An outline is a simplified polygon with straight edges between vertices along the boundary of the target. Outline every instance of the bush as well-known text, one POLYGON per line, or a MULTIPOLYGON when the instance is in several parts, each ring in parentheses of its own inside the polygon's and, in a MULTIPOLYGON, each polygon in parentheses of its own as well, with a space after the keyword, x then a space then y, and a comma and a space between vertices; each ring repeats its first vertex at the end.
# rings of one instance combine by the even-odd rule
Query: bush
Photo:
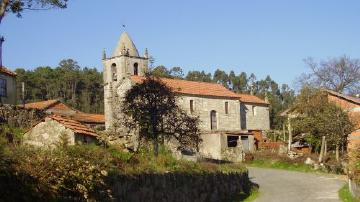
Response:
POLYGON ((66 146, 51 150, 44 150, 23 146, 10 146, 4 138, 0 138, 0 192, 1 200, 8 201, 107 201, 112 200, 112 190, 114 179, 119 175, 127 175, 147 173, 157 173, 178 172, 195 173, 206 172, 242 172, 246 171, 245 167, 240 164, 216 164, 205 162, 198 163, 180 160, 176 160, 168 150, 164 148, 160 148, 159 156, 155 158, 152 151, 146 148, 141 149, 138 153, 132 153, 122 152, 120 148, 112 146, 108 148, 104 148, 93 145, 66 146))
POLYGON ((0 195, 6 197, 5 201, 12 201, 16 200, 27 201, 84 201, 94 199, 111 200, 111 193, 109 188, 105 182, 107 175, 107 165, 98 160, 94 161, 95 158, 86 158, 91 155, 92 150, 82 148, 90 152, 82 151, 76 154, 73 150, 75 147, 68 150, 55 150, 47 151, 24 147, 10 148, 10 152, 6 154, 2 152, 0 164, 0 188, 0 195))
POLYGON ((356 181, 356 182, 360 184, 360 145, 355 146, 357 147, 351 149, 349 152, 349 177, 356 181))

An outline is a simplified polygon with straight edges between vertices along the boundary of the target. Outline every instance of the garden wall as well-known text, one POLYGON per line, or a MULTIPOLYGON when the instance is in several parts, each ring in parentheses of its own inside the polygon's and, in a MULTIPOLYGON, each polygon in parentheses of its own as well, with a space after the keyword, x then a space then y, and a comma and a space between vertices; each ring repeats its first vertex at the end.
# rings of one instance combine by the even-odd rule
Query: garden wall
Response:
POLYGON ((22 108, 22 107, 11 105, 0 105, 0 123, 3 122, 7 123, 12 126, 23 128, 28 128, 34 125, 39 122, 45 117, 45 113, 41 110, 27 109, 22 108))
POLYGON ((203 202, 227 201, 236 195, 242 192, 248 193, 251 186, 248 176, 248 172, 243 173, 233 173, 229 174, 221 173, 195 173, 191 174, 185 173, 146 174, 132 175, 120 175, 114 178, 113 195, 117 201, 121 201, 136 202, 140 201, 155 202, 165 202, 169 201, 176 202, 187 202, 194 201, 203 202))

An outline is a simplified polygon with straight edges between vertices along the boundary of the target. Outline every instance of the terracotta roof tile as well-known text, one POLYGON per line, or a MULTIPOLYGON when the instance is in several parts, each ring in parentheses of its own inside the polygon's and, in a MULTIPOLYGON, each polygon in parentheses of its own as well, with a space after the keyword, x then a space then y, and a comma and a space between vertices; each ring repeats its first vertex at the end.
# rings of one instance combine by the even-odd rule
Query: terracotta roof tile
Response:
POLYGON ((92 129, 84 125, 77 121, 64 117, 57 115, 51 115, 47 118, 50 118, 60 123, 65 126, 65 127, 70 129, 76 133, 97 137, 97 136, 96 132, 92 129))
POLYGON ((3 73, 13 77, 16 77, 17 74, 14 72, 10 70, 3 66, 1 67, 0 68, 0 73, 3 73))
POLYGON ((360 105, 360 98, 358 98, 346 95, 330 90, 324 90, 327 91, 329 93, 338 97, 340 97, 344 99, 354 103, 360 105))
POLYGON ((263 104, 269 105, 269 103, 256 96, 247 94, 238 94, 240 97, 240 101, 243 102, 248 103, 263 104))
POLYGON ((102 114, 92 114, 80 112, 73 114, 72 118, 78 121, 88 123, 105 123, 105 116, 102 114))
MULTIPOLYGON (((220 97, 239 98, 239 95, 227 89, 223 86, 219 84, 213 83, 200 82, 183 80, 177 79, 161 78, 159 79, 163 82, 169 87, 176 93, 194 95, 213 96, 220 97)), ((143 82, 142 81, 146 78, 145 77, 137 76, 131 76, 131 80, 137 83, 143 82)))
POLYGON ((70 118, 83 123, 105 123, 105 116, 102 114, 96 114, 84 113, 75 109, 73 109, 65 104, 58 100, 45 100, 47 101, 43 101, 30 103, 25 104, 25 108, 28 109, 34 109, 45 110, 52 109, 52 113, 57 114, 62 116, 66 116, 70 117, 70 118), (73 112, 71 113, 68 112, 73 112))
POLYGON ((25 108, 28 109, 38 109, 43 110, 47 109, 51 106, 61 101, 57 100, 45 100, 47 101, 43 101, 30 103, 25 104, 25 108))

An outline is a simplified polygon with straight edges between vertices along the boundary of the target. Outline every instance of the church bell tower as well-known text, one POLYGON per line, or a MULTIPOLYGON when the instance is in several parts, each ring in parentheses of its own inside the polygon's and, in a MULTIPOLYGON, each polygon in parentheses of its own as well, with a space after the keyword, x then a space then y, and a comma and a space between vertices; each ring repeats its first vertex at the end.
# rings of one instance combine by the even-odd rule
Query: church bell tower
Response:
POLYGON ((127 32, 123 32, 111 57, 107 57, 104 50, 102 58, 103 68, 104 92, 104 100, 105 124, 107 131, 113 124, 113 117, 114 109, 118 107, 114 106, 113 105, 114 96, 118 96, 117 89, 121 84, 121 82, 128 78, 132 76, 144 76, 144 75, 148 68, 148 53, 146 49, 143 57, 140 57, 139 53, 135 45, 127 32))

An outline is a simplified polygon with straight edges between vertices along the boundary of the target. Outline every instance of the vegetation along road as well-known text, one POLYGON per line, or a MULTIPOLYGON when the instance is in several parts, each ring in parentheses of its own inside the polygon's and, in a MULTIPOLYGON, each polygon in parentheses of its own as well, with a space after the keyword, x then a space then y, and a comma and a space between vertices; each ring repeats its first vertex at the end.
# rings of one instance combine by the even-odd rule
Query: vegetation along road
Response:
POLYGON ((251 180, 260 186, 259 193, 260 191, 260 196, 254 201, 259 202, 305 202, 322 201, 330 202, 341 201, 338 197, 338 191, 346 182, 339 177, 334 175, 324 175, 312 173, 306 173, 273 169, 257 168, 249 167, 249 175, 251 180))

